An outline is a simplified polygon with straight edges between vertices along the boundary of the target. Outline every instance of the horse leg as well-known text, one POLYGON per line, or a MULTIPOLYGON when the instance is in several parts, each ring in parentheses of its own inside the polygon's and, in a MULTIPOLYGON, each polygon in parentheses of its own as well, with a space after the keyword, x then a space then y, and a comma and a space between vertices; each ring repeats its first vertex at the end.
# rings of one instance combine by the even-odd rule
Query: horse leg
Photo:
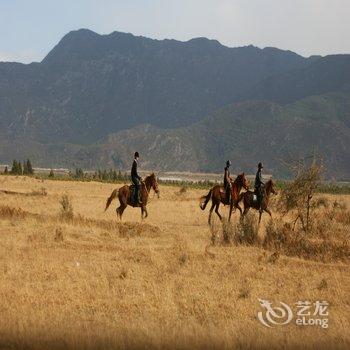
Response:
POLYGON ((141 207, 141 218, 142 220, 146 218, 147 218, 148 214, 146 207, 142 206, 141 207))
POLYGON ((215 205, 213 201, 212 204, 212 205, 209 211, 208 224, 210 225, 211 224, 211 220, 212 212, 214 208, 215 205))
POLYGON ((222 221, 222 217, 219 212, 218 210, 220 205, 220 203, 216 204, 216 206, 215 211, 218 216, 220 219, 220 221, 222 221))
POLYGON ((122 217, 123 213, 127 206, 128 205, 126 205, 123 203, 121 203, 119 207, 116 209, 117 213, 118 216, 121 221, 122 221, 122 217))
POLYGON ((259 216, 258 227, 260 224, 262 215, 262 211, 260 209, 259 212, 259 216))
POLYGON ((239 204, 240 203, 236 203, 235 208, 237 208, 240 212, 241 217, 242 215, 242 209, 239 204))
POLYGON ((231 202, 229 210, 229 215, 228 222, 230 222, 233 209, 233 202, 231 202))

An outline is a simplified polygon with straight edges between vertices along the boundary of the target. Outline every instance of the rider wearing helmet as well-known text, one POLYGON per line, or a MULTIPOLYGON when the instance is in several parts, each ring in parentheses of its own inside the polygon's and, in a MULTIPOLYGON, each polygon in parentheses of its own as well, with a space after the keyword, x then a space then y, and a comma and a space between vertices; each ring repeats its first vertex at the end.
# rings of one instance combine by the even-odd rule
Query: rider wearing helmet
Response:
POLYGON ((135 186, 135 193, 134 202, 140 204, 142 204, 140 197, 141 187, 141 183, 142 179, 141 176, 139 176, 137 169, 138 165, 139 153, 135 151, 134 158, 132 165, 131 174, 131 179, 133 183, 135 186))
POLYGON ((231 185, 232 177, 231 179, 229 168, 231 164, 231 161, 227 160, 226 165, 226 166, 224 169, 224 186, 226 194, 227 202, 230 203, 231 195, 231 185))
POLYGON ((263 166, 261 162, 258 163, 258 168, 255 179, 255 190, 257 197, 259 207, 259 211, 260 211, 262 210, 261 205, 262 207, 263 195, 263 191, 264 183, 262 180, 262 175, 261 171, 263 168, 263 166))

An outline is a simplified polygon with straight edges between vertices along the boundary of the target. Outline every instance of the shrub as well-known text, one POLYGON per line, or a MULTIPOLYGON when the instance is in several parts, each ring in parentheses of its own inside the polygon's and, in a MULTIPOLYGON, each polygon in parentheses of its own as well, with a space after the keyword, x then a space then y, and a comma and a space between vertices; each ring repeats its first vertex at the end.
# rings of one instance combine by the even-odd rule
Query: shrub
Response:
POLYGON ((234 232, 233 239, 236 244, 244 244, 253 245, 259 243, 258 230, 258 221, 257 216, 250 212, 234 226, 234 232))
POLYGON ((323 170, 323 167, 317 163, 314 158, 311 165, 307 165, 305 161, 298 162, 296 165, 291 166, 291 170, 293 170, 295 175, 293 181, 289 182, 282 191, 279 203, 279 208, 285 215, 289 212, 294 215, 294 226, 299 221, 304 232, 308 232, 310 227, 312 211, 315 207, 315 201, 313 200, 314 194, 319 184, 323 170))
POLYGON ((310 240, 303 230, 293 230, 291 224, 285 223, 281 220, 273 221, 275 220, 270 220, 266 228, 266 234, 263 244, 264 249, 274 250, 282 253, 288 256, 295 256, 308 259, 324 261, 341 260, 346 260, 350 259, 350 248, 347 241, 332 241, 328 239, 324 240, 310 240))
POLYGON ((60 214, 61 218, 68 220, 72 220, 74 215, 73 214, 73 208, 70 197, 66 194, 63 194, 59 202, 61 206, 60 210, 60 214))

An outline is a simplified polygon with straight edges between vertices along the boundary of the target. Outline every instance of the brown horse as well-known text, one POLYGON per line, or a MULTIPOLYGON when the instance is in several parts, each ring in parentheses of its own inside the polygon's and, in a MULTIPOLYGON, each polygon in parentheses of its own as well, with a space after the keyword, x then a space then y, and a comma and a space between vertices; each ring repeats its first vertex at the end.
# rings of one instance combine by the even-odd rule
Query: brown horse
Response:
POLYGON ((228 202, 226 196, 226 192, 221 185, 216 185, 210 189, 209 193, 205 196, 201 197, 200 201, 200 207, 203 211, 206 207, 206 206, 210 199, 212 200, 212 205, 209 212, 209 216, 208 220, 209 226, 211 223, 211 218, 212 212, 215 206, 215 212, 222 221, 222 217, 218 211, 221 202, 225 205, 230 205, 229 218, 228 220, 230 220, 233 208, 234 207, 239 209, 242 215, 242 210, 238 204, 239 200, 239 194, 242 188, 242 187, 247 190, 249 189, 249 183, 244 173, 238 175, 236 179, 231 183, 231 202, 228 202))
POLYGON ((158 185, 156 177, 154 173, 152 174, 146 177, 144 181, 142 181, 140 195, 142 204, 134 203, 131 192, 131 186, 125 185, 119 189, 115 189, 107 200, 105 210, 106 211, 111 203, 113 199, 115 199, 118 194, 120 205, 116 210, 118 216, 121 220, 124 211, 128 205, 135 207, 141 207, 141 219, 147 218, 148 214, 146 207, 148 201, 149 195, 151 188, 157 193, 159 199, 159 192, 158 185))
POLYGON ((238 203, 243 200, 244 208, 243 214, 241 213, 243 219, 251 207, 254 209, 259 210, 259 224, 260 224, 262 213, 264 210, 266 212, 272 217, 271 211, 268 209, 269 197, 271 193, 275 194, 276 195, 277 193, 274 187, 274 183, 272 179, 271 179, 266 182, 265 187, 263 190, 263 198, 262 202, 261 207, 262 210, 260 211, 259 205, 257 200, 254 201, 254 192, 250 191, 245 192, 240 195, 239 198, 238 203))

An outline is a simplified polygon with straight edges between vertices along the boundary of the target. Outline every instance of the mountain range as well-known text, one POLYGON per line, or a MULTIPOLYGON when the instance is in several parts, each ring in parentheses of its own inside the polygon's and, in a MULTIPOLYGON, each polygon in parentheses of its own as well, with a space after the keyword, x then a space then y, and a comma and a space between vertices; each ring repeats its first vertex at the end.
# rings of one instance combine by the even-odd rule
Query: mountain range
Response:
POLYGON ((296 159, 317 152, 323 155, 328 177, 349 180, 350 173, 350 55, 338 55, 302 57, 293 52, 270 48, 261 49, 253 46, 229 48, 214 40, 198 38, 183 42, 172 40, 156 40, 116 31, 108 35, 100 35, 89 30, 83 29, 67 33, 40 63, 25 64, 4 62, 0 64, 0 162, 10 162, 12 158, 31 158, 37 165, 46 166, 83 167, 87 169, 112 167, 127 169, 134 150, 140 150, 143 169, 213 172, 221 171, 226 159, 232 159, 234 171, 253 171, 257 161, 264 161, 269 172, 277 176, 288 176, 282 160, 296 159))

